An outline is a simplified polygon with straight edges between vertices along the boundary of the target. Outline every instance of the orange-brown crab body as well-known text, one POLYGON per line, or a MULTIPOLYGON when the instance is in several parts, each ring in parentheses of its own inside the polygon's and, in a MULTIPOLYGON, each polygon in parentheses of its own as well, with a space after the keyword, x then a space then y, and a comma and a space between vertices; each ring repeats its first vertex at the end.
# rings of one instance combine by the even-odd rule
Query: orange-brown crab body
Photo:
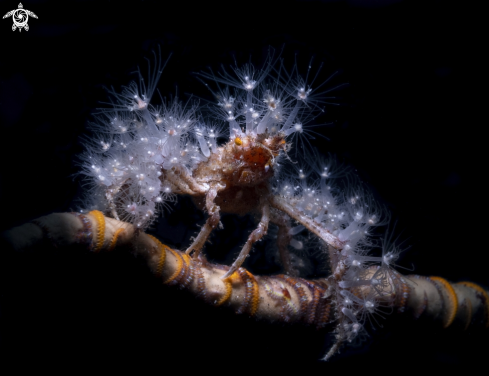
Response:
MULTIPOLYGON (((224 212, 242 215, 248 213, 259 206, 260 196, 268 193, 268 181, 274 174, 274 166, 275 160, 279 155, 281 150, 285 150, 286 146, 285 137, 280 134, 274 135, 263 134, 256 136, 237 137, 218 149, 217 153, 212 153, 206 163, 200 163, 193 172, 193 178, 200 184, 218 184, 223 188, 219 190, 214 202, 224 212)), ((205 207, 205 198, 201 196, 194 196, 197 205, 201 208, 205 207)))

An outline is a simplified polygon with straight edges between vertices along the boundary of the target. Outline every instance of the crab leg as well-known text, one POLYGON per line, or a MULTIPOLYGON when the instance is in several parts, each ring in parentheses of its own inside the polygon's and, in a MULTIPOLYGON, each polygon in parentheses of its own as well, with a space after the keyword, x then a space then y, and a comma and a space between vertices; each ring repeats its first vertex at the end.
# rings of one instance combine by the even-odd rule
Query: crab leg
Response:
POLYGON ((175 187, 177 188, 177 192, 175 193, 182 194, 187 194, 192 196, 195 195, 195 192, 189 188, 187 184, 182 180, 180 176, 176 174, 172 171, 170 170, 166 170, 164 175, 163 175, 165 179, 160 178, 160 179, 163 183, 165 180, 169 182, 175 187))
POLYGON ((190 175, 185 167, 177 167, 173 168, 173 170, 176 176, 178 176, 188 187, 193 193, 199 193, 201 194, 206 193, 206 187, 200 184, 190 175))
POLYGON ((247 241, 241 250, 239 256, 234 262, 229 270, 220 278, 223 280, 231 276, 243 263, 251 250, 252 245, 263 237, 267 233, 270 216, 270 207, 267 200, 262 198, 260 201, 260 205, 262 209, 262 216, 260 222, 257 227, 250 235, 247 241))
POLYGON ((308 217, 296 209, 282 198, 275 196, 270 196, 269 201, 271 206, 289 215, 289 216, 297 221, 332 247, 338 250, 342 250, 344 243, 335 236, 329 232, 325 229, 321 227, 312 219, 308 217))
POLYGON ((214 201, 219 191, 226 187, 219 184, 213 184, 207 192, 206 195, 206 208, 208 212, 209 216, 206 222, 199 233, 190 246, 186 251, 187 255, 194 251, 193 257, 196 258, 200 253, 204 245, 211 233, 213 229, 217 227, 220 223, 220 207, 216 205, 214 201))
POLYGON ((289 233, 290 227, 290 220, 286 214, 281 215, 279 211, 275 209, 270 211, 270 222, 271 222, 278 226, 277 245, 279 252, 280 259, 285 270, 286 274, 294 276, 297 274, 295 270, 293 270, 290 259, 290 254, 288 250, 288 245, 292 237, 289 233))

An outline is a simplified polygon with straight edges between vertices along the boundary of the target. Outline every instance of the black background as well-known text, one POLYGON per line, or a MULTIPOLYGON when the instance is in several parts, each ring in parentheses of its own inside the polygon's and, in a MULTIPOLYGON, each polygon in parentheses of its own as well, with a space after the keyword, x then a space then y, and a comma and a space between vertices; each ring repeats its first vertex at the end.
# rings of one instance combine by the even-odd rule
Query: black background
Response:
MULTIPOLYGON (((339 69, 338 81, 350 84, 338 94, 341 107, 328 109, 324 119, 335 123, 317 130, 329 138, 312 140, 322 152, 332 152, 351 165, 388 205, 409 248, 400 264, 414 267, 417 274, 442 276, 452 281, 471 280, 488 288, 487 264, 484 138, 485 118, 476 116, 485 93, 482 30, 476 16, 482 12, 469 2, 441 1, 348 1, 235 2, 213 3, 135 1, 127 4, 108 1, 29 1, 22 4, 40 18, 29 18, 30 31, 12 32, 10 18, 0 21, 1 56, 0 61, 0 206, 2 210, 1 231, 47 213, 74 210, 73 198, 80 194, 80 182, 72 176, 78 171, 73 158, 83 150, 79 140, 93 111, 108 97, 102 87, 127 85, 135 68, 159 45, 164 56, 173 53, 159 86, 162 95, 178 94, 185 101, 190 93, 210 100, 210 94, 191 73, 237 60, 262 63, 268 47, 284 48, 283 57, 291 62, 295 53, 304 65, 313 56, 324 63, 323 78, 339 69)), ((168 363, 183 371, 188 367, 233 372, 229 365, 255 373, 260 362, 273 367, 301 365, 303 371, 351 368, 360 371, 385 371, 384 367, 412 367, 419 370, 428 365, 476 365, 487 346, 487 338, 423 331, 397 324, 376 332, 369 348, 347 350, 328 364, 316 361, 327 347, 324 333, 261 323, 196 303, 184 292, 164 289, 147 276, 143 264, 129 256, 88 255, 46 251, 42 254, 2 257, 2 355, 17 362, 18 366, 55 367, 67 370, 98 364, 111 369, 128 366, 165 368, 168 363)), ((201 214, 188 214, 185 200, 174 210, 174 223, 180 218, 198 230, 192 221, 205 219, 201 214)), ((1 1, 0 14, 16 8, 15 1, 1 1)))

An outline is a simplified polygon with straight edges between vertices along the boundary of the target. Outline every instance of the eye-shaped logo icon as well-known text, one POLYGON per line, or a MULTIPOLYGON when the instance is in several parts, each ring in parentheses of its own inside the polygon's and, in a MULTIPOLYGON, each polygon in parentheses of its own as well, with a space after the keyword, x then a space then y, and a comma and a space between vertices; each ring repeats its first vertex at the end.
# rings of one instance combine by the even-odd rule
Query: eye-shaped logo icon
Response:
POLYGON ((29 16, 33 17, 37 19, 39 17, 32 12, 23 8, 23 5, 20 2, 17 9, 10 11, 3 16, 3 19, 12 16, 13 22, 12 30, 14 31, 18 28, 20 32, 23 28, 27 31, 29 30, 28 21, 29 16))

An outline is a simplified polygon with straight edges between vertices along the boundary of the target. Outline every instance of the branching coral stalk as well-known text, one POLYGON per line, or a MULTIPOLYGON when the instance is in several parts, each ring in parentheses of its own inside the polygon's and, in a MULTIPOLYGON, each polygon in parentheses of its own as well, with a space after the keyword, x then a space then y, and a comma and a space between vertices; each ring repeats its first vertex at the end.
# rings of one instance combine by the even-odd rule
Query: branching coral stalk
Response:
MULTIPOLYGON (((13 251, 21 252, 48 241, 53 247, 68 249, 82 246, 93 252, 117 251, 129 248, 145 259, 151 271, 165 283, 185 288, 195 296, 214 306, 225 306, 239 314, 246 314, 267 321, 277 321, 321 327, 336 321, 339 316, 333 283, 329 279, 317 280, 307 280, 287 275, 265 277, 253 275, 242 267, 228 278, 222 278, 231 267, 210 263, 202 256, 192 259, 183 252, 171 249, 152 236, 135 229, 133 225, 105 217, 97 210, 86 215, 71 213, 51 214, 2 233, 3 240, 13 251)), ((451 283, 440 277, 404 276, 397 272, 392 272, 388 280, 388 286, 384 286, 382 295, 376 294, 375 306, 381 306, 386 303, 399 313, 411 318, 431 322, 432 326, 445 328, 452 327, 460 331, 470 328, 481 330, 489 328, 489 299, 488 292, 476 284, 469 282, 451 283)), ((346 298, 342 300, 343 315, 350 316, 345 307, 347 297, 353 301, 370 294, 375 287, 364 285, 343 294, 346 298)), ((342 346, 341 340, 334 345, 325 358, 334 354, 342 346)), ((381 267, 372 265, 367 272, 371 277, 376 275, 381 267)))

